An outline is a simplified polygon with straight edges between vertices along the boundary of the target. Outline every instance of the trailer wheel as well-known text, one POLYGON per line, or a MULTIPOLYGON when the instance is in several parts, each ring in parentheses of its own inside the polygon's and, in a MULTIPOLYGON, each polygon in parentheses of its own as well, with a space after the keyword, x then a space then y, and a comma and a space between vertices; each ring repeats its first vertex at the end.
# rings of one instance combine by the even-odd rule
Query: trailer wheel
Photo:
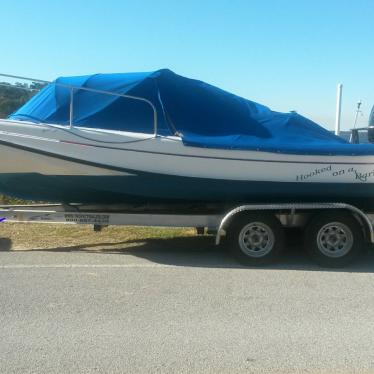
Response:
POLYGON ((231 252, 238 261, 245 265, 261 265, 273 262, 278 258, 284 247, 284 235, 282 226, 278 219, 274 216, 270 214, 245 214, 235 219, 227 231, 227 242, 231 252))
POLYGON ((356 219, 351 214, 340 212, 335 213, 327 212, 323 212, 316 215, 307 226, 304 237, 304 241, 306 249, 309 254, 320 266, 337 268, 346 266, 350 263, 357 257, 364 245, 364 238, 362 229, 356 219))

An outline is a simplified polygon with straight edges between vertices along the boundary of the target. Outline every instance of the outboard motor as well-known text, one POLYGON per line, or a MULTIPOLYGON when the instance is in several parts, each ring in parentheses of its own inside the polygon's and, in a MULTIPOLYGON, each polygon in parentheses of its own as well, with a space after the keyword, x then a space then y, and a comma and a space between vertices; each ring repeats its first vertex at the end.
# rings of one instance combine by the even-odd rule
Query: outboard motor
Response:
POLYGON ((368 139, 369 143, 374 143, 374 126, 369 126, 368 129, 368 139))
POLYGON ((349 142, 353 144, 359 144, 360 140, 359 142, 359 133, 358 129, 352 129, 351 132, 349 142))
POLYGON ((369 119, 368 136, 368 140, 370 143, 374 143, 374 107, 373 105, 369 119))
MULTIPOLYGON (((370 143, 374 143, 374 107, 373 105, 369 119, 368 127, 359 128, 355 128, 355 126, 351 131, 351 133, 349 141, 351 143, 356 144, 360 143, 360 139, 359 134, 360 131, 365 131, 367 134, 367 141, 370 143)), ((357 121, 357 116, 359 112, 359 105, 356 116, 357 121)), ((361 105, 361 102, 358 104, 361 105)))

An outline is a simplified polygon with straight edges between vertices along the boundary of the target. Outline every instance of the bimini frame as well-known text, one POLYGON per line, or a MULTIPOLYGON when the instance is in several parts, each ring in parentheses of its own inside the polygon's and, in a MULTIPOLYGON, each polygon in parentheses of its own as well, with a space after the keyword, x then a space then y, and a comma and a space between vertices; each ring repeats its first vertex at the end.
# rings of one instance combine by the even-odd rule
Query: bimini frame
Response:
MULTIPOLYGON (((62 83, 48 81, 26 77, 0 73, 0 77, 4 77, 8 78, 24 80, 42 84, 48 84, 53 83, 58 86, 68 89, 70 92, 69 119, 69 125, 72 129, 74 125, 73 121, 74 115, 74 94, 79 90, 91 92, 105 95, 121 97, 125 98, 144 102, 149 105, 152 109, 153 113, 153 123, 154 135, 156 138, 158 131, 158 117, 156 108, 154 104, 149 100, 145 98, 131 95, 123 94, 117 92, 102 90, 95 89, 84 87, 75 86, 62 83)), ((15 88, 23 89, 31 91, 38 91, 35 89, 19 86, 15 86, 15 88)), ((0 83, 1 86, 10 87, 14 87, 5 83, 0 83)))

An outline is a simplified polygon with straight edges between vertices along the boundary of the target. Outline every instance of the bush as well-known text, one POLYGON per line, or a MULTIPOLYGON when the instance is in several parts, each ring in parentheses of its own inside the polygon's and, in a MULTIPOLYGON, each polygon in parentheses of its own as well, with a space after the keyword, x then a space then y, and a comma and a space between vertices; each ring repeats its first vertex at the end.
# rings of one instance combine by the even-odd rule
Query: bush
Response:
MULTIPOLYGON (((2 84, 6 86, 0 86, 0 118, 6 118, 21 106, 33 96, 37 91, 31 91, 27 88, 38 89, 43 87, 41 85, 32 83, 31 85, 17 83, 14 86, 6 83, 0 82, 2 84)), ((0 204, 27 204, 28 202, 20 199, 14 198, 9 197, 4 195, 0 195, 0 204)))

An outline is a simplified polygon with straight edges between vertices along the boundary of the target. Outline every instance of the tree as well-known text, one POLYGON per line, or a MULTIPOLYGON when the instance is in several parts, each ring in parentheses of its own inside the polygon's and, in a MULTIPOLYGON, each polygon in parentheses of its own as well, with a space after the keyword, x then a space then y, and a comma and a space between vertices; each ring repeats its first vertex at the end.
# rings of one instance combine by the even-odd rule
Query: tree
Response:
POLYGON ((18 82, 14 85, 10 85, 9 83, 5 83, 1 82, 0 89, 0 118, 5 118, 8 116, 21 106, 33 96, 37 91, 30 91, 29 88, 30 88, 27 84, 23 84, 18 82))

